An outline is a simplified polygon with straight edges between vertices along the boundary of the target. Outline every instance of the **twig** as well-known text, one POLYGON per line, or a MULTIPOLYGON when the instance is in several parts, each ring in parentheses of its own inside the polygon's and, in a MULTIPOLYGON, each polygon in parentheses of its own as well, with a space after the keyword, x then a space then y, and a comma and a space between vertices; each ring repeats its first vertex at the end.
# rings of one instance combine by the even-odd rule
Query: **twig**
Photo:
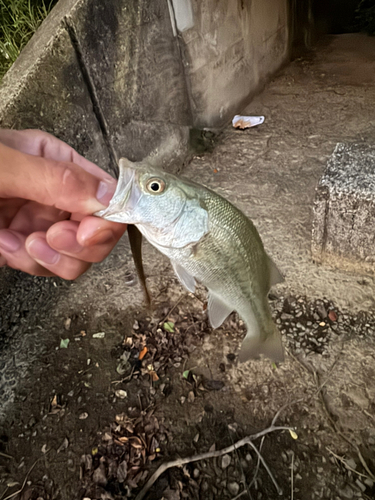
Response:
POLYGON ((294 452, 292 452, 291 467, 291 500, 295 499, 294 498, 294 452))
POLYGON ((244 490, 233 498, 232 500, 237 500, 242 497, 245 493, 248 493, 246 489, 244 490))
POLYGON ((10 459, 14 459, 14 457, 1 452, 0 451, 0 456, 6 458, 10 459))
POLYGON ((111 384, 117 384, 125 382, 131 379, 135 370, 135 366, 133 366, 131 371, 130 375, 129 375, 124 378, 120 380, 112 381, 111 384))
MULTIPOLYGON (((209 452, 199 454, 185 458, 181 458, 167 462, 161 465, 149 479, 141 491, 137 496, 135 500, 142 500, 146 494, 161 474, 170 468, 175 467, 180 467, 188 463, 189 463, 210 458, 218 457, 229 453, 249 443, 255 450, 266 469, 270 473, 268 466, 266 466, 263 458, 259 453, 257 449, 251 442, 265 435, 275 431, 288 430, 290 431, 293 428, 285 426, 275 426, 271 424, 269 427, 253 435, 243 438, 232 445, 220 450, 209 452)), ((275 485, 275 480, 271 474, 271 478, 275 485)), ((278 493, 281 489, 277 486, 278 493)))
MULTIPOLYGON (((242 482, 245 488, 245 490, 244 491, 248 493, 250 500, 251 498, 250 489, 246 481, 246 478, 237 448, 235 449, 236 453, 238 462, 241 472, 242 478, 242 482)), ((233 436, 229 433, 228 433, 232 443, 232 446, 234 443, 232 437, 233 436)), ((259 451, 261 451, 261 447, 263 443, 264 437, 263 435, 261 442, 260 448, 259 451)), ((259 457, 258 459, 258 465, 259 463, 259 457)))
POLYGON ((347 469, 361 477, 368 478, 366 479, 370 478, 368 475, 361 473, 350 467, 346 461, 343 457, 341 457, 335 453, 328 447, 326 447, 327 451, 344 465, 347 469))
MULTIPOLYGON (((359 459, 362 465, 368 474, 372 481, 375 481, 375 475, 371 471, 364 458, 358 446, 349 439, 343 433, 338 427, 332 416, 325 399, 322 390, 327 382, 329 381, 331 374, 341 355, 343 351, 343 347, 331 366, 327 376, 324 381, 320 384, 319 378, 319 374, 314 368, 307 365, 301 360, 297 358, 291 353, 289 353, 296 361, 310 373, 313 375, 314 381, 317 388, 312 397, 313 397, 319 394, 322 404, 323 408, 325 411, 334 431, 344 440, 351 446, 356 450, 359 459)), ((280 412, 283 408, 278 411, 280 412)))
MULTIPOLYGON (((21 487, 20 489, 8 496, 3 498, 3 496, 2 496, 1 500, 9 500, 17 495, 21 494, 26 484, 28 478, 31 472, 39 460, 40 460, 45 457, 40 457, 40 458, 36 460, 30 468, 25 477, 21 487)), ((3 495, 6 493, 7 490, 6 490, 3 495)))
POLYGON ((364 414, 370 418, 374 421, 375 421, 375 420, 374 416, 370 414, 367 410, 362 410, 364 414))
POLYGON ((375 477, 374 475, 369 468, 366 462, 357 445, 355 445, 356 450, 359 458, 362 464, 366 471, 369 475, 372 481, 375 481, 375 477))
MULTIPOLYGON (((249 486, 249 488, 253 485, 256 480, 258 474, 260 463, 260 457, 258 456, 257 464, 255 472, 252 480, 249 486)), ((259 448, 259 451, 260 453, 264 442, 264 437, 263 435, 259 448)), ((274 424, 274 422, 271 423, 274 424)))
POLYGON ((270 477, 279 495, 282 495, 283 493, 282 489, 279 486, 277 482, 267 464, 257 448, 256 447, 250 440, 247 444, 249 444, 253 449, 256 453, 270 477))
POLYGON ((182 300, 184 297, 185 299, 185 295, 181 295, 177 302, 174 305, 169 311, 168 313, 163 320, 158 323, 158 325, 162 325, 167 320, 169 316, 174 310, 182 300))

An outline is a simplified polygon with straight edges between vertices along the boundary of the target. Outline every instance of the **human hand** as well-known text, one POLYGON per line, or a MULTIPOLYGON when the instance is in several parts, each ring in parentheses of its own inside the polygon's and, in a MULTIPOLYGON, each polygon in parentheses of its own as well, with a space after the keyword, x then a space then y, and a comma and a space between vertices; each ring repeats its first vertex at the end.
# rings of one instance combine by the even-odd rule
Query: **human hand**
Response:
POLYGON ((87 270, 93 262, 99 262, 109 254, 126 229, 126 225, 108 221, 89 215, 107 206, 115 190, 116 182, 111 176, 95 165, 84 158, 68 145, 49 134, 38 130, 0 130, 0 266, 6 265, 33 275, 46 276, 59 276, 66 279, 75 279, 87 270))

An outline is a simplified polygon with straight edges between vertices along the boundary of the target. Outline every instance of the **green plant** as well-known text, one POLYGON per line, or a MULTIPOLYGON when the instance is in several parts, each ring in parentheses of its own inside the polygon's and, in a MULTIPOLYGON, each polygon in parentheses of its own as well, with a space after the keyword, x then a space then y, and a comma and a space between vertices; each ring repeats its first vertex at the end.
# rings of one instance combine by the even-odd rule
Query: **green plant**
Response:
POLYGON ((363 31, 371 35, 375 35, 375 0, 361 0, 356 10, 356 16, 355 20, 356 22, 356 26, 359 31, 363 31))
POLYGON ((0 0, 0 81, 17 58, 23 48, 48 14, 57 0, 0 0))

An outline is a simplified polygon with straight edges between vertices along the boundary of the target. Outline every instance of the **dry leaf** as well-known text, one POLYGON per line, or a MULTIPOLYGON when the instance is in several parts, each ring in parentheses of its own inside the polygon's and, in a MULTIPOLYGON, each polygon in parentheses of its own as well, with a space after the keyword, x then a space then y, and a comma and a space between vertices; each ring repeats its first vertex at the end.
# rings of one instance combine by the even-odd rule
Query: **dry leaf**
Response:
POLYGON ((105 467, 104 463, 101 461, 98 468, 94 471, 92 478, 95 483, 100 485, 101 486, 106 486, 107 482, 105 467))
POLYGON ((290 429, 289 430, 290 434, 293 439, 296 440, 298 439, 298 435, 297 434, 294 430, 290 429))
POLYGON ((139 354, 139 360, 142 360, 148 351, 148 349, 146 345, 139 354))
POLYGON ((337 314, 334 310, 330 310, 332 311, 329 311, 328 315, 329 319, 333 322, 337 321, 337 314))
POLYGON ((123 483, 127 477, 127 464, 125 460, 123 460, 119 465, 117 471, 117 478, 120 483, 123 483))
POLYGON ((142 449, 144 446, 141 440, 137 436, 133 436, 129 438, 130 443, 133 448, 138 449, 142 449))

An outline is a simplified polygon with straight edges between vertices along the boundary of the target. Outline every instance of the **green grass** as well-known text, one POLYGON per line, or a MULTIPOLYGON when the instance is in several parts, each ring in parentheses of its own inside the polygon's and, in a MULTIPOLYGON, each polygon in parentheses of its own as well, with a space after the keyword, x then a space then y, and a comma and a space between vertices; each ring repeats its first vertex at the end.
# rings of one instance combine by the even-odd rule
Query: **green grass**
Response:
POLYGON ((38 28, 41 23, 48 14, 57 0, 0 0, 0 81, 17 58, 23 48, 38 28))
POLYGON ((356 26, 359 31, 363 31, 370 35, 375 35, 375 0, 361 0, 356 11, 356 26))

